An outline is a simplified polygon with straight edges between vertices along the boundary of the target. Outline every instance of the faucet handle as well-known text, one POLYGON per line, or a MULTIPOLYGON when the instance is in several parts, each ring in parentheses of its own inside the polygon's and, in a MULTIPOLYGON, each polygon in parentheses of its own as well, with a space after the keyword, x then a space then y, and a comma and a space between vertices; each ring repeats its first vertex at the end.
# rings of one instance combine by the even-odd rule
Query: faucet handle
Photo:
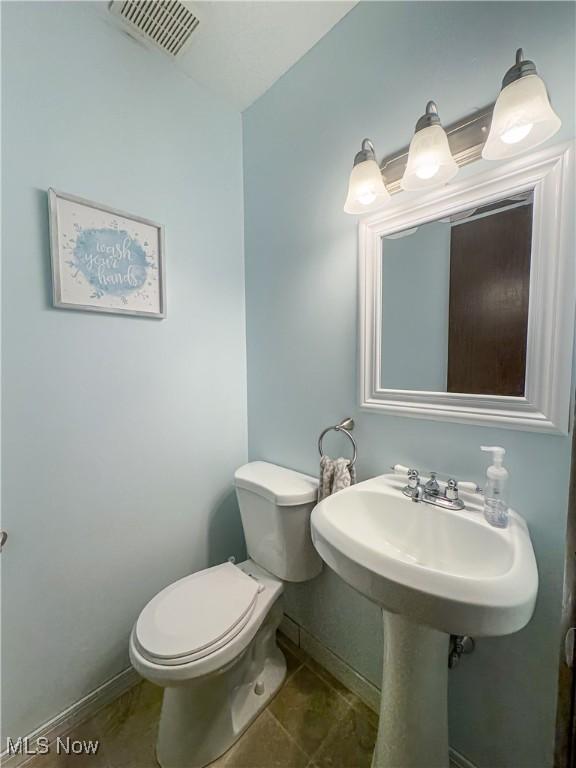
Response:
POLYGON ((415 489, 419 484, 419 474, 418 470, 412 468, 408 470, 408 488, 415 489))
POLYGON ((445 494, 446 498, 452 501, 458 500, 458 483, 456 479, 450 478, 447 482, 445 494))
POLYGON ((470 492, 468 493, 478 494, 482 493, 482 489, 475 482, 465 481, 460 481, 459 486, 460 490, 470 492))

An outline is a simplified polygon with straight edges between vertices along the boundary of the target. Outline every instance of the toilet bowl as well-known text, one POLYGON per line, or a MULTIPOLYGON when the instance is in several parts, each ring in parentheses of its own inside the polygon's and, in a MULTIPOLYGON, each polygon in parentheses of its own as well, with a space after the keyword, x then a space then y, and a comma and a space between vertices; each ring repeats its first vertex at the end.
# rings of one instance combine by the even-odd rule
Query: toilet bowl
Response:
POLYGON ((316 502, 317 482, 314 478, 264 462, 253 462, 236 470, 235 484, 250 559, 237 565, 229 562, 191 574, 166 587, 145 606, 132 630, 129 647, 131 662, 141 676, 164 688, 164 692, 156 751, 159 764, 164 768, 202 768, 228 750, 279 689, 286 675, 286 662, 276 643, 276 632, 283 615, 283 581, 304 581, 316 577, 323 565, 312 544, 310 534, 310 513, 316 502))

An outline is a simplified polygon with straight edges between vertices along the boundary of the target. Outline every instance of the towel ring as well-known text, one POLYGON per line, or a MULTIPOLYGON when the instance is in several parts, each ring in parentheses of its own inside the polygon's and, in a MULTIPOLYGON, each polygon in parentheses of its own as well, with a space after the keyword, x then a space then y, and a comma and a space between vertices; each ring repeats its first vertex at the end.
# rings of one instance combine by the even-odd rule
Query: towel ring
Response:
POLYGON ((357 447, 356 442, 350 431, 354 428, 354 421, 348 417, 336 425, 328 427, 321 432, 318 441, 318 448, 320 456, 323 457, 324 455, 322 448, 323 437, 330 431, 335 430, 333 431, 341 432, 347 436, 351 442, 353 447, 353 455, 348 464, 349 468, 353 467, 356 461, 357 453, 357 447))

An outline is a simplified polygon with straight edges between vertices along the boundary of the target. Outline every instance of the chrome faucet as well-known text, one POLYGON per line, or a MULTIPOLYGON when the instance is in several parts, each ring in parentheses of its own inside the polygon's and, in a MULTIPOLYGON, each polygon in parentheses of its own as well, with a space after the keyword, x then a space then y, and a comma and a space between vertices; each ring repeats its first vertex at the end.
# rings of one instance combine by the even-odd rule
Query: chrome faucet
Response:
POLYGON ((408 483, 403 489, 403 494, 410 498, 417 503, 422 502, 448 509, 455 510, 460 510, 464 509, 464 504, 459 497, 458 486, 458 482, 451 477, 447 482, 443 493, 436 478, 438 473, 431 472, 429 480, 423 485, 421 483, 419 473, 415 468, 408 471, 408 483))

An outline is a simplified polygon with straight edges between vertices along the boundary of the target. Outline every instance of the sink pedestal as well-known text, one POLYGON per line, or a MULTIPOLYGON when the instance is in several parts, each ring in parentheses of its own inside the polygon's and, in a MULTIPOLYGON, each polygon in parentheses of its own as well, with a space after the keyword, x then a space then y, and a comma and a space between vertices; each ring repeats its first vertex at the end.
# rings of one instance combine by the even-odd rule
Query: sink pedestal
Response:
POLYGON ((384 653, 382 693, 378 734, 371 768, 448 768, 449 759, 447 713, 447 696, 449 635, 417 624, 400 615, 384 611, 384 653))

